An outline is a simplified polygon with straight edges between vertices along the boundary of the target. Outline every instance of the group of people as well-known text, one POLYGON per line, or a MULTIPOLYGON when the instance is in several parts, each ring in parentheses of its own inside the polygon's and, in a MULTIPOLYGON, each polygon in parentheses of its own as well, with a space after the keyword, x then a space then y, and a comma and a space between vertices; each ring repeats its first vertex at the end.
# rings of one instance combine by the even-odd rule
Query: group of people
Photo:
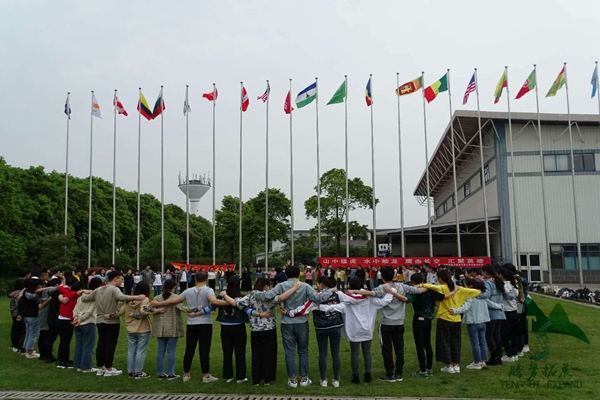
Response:
POLYGON ((412 328, 419 366, 413 377, 428 378, 433 375, 432 322, 437 315, 437 328, 435 336, 436 360, 442 363, 441 373, 460 374, 461 322, 466 325, 472 347, 473 361, 465 368, 475 370, 516 361, 529 350, 526 323, 527 285, 511 263, 495 269, 492 265, 465 271, 425 266, 396 269, 388 267, 345 270, 332 267, 300 270, 297 266, 289 264, 275 270, 274 279, 269 272, 243 270, 240 278, 233 271, 213 270, 195 272, 184 270, 159 274, 148 267, 140 272, 141 279, 129 286, 128 277, 136 274, 110 270, 100 277, 90 274, 88 280, 80 273, 23 271, 10 294, 13 323, 11 334, 12 350, 30 359, 39 359, 57 366, 106 377, 122 375, 113 363, 123 317, 126 326, 128 347, 127 372, 129 377, 139 379, 150 378, 144 367, 150 337, 157 339, 156 374, 159 379, 179 379, 175 371, 177 340, 185 336, 185 353, 183 361, 183 382, 190 382, 193 359, 198 347, 203 383, 218 381, 209 368, 214 323, 211 313, 216 310, 223 356, 222 378, 228 382, 248 382, 246 356, 247 337, 246 324, 250 324, 251 378, 253 385, 270 385, 276 381, 278 339, 276 314, 278 309, 288 385, 293 388, 313 384, 309 378, 309 313, 313 313, 313 323, 317 340, 320 386, 328 386, 328 356, 332 358, 332 386, 339 387, 341 379, 340 349, 342 336, 350 342, 352 383, 361 383, 359 366, 362 353, 365 384, 372 381, 372 339, 379 310, 379 336, 385 373, 379 380, 387 382, 402 382, 404 374, 404 324, 406 303, 411 303, 414 309, 412 328), (73 335, 76 339, 73 359, 70 352, 73 335), (53 353, 53 345, 59 339, 57 358, 53 353))

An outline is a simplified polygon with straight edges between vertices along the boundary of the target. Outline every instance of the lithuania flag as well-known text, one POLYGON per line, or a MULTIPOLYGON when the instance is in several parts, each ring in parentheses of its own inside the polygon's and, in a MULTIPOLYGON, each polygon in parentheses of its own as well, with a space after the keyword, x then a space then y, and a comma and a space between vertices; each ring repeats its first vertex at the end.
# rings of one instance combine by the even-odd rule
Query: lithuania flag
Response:
POLYGON ((425 89, 424 94, 426 99, 429 103, 435 99, 440 92, 448 91, 447 74, 444 75, 444 76, 425 89))
POLYGON ((330 100, 327 104, 327 105, 336 104, 344 102, 344 101, 346 97, 346 80, 344 80, 344 81, 334 94, 330 100))
POLYGON ((137 107, 137 109, 140 113, 143 116, 148 120, 152 120, 152 112, 149 107, 147 102, 143 94, 140 89, 139 95, 139 99, 137 107))
POLYGON ((547 97, 552 97, 556 95, 559 89, 560 90, 565 84, 566 80, 565 67, 563 67, 563 68, 555 80, 546 96, 547 97))
POLYGON ((515 99, 519 99, 526 94, 532 90, 536 88, 536 70, 534 67, 534 69, 530 74, 526 80, 517 94, 515 99))
POLYGON ((494 104, 498 103, 502 95, 503 89, 507 87, 506 70, 505 70, 502 75, 496 87, 494 94, 495 100, 494 99, 494 104))

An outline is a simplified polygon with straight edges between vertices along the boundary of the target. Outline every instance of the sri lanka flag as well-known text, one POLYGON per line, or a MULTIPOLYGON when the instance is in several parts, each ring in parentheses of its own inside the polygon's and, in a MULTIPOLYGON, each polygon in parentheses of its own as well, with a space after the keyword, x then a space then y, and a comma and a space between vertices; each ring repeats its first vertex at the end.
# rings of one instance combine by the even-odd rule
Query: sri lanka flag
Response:
POLYGON ((370 107, 373 102, 372 100, 371 85, 371 77, 370 77, 367 83, 365 90, 365 97, 366 105, 370 107))

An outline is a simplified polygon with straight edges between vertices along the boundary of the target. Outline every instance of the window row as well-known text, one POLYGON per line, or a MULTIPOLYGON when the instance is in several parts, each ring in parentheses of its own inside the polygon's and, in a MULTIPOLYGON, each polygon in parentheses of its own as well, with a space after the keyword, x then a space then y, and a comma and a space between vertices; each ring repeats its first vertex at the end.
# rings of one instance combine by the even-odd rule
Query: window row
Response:
MULTIPOLYGON (((544 172, 567 172, 571 170, 570 154, 559 154, 555 155, 544 155, 544 172)), ((574 154, 574 167, 576 172, 589 171, 596 171, 595 160, 595 153, 582 153, 580 154, 574 154)))
MULTIPOLYGON (((551 256, 551 268, 555 269, 572 270, 579 270, 577 248, 576 244, 550 244, 551 256)), ((584 270, 600 270, 600 244, 581 244, 582 266, 584 270)))

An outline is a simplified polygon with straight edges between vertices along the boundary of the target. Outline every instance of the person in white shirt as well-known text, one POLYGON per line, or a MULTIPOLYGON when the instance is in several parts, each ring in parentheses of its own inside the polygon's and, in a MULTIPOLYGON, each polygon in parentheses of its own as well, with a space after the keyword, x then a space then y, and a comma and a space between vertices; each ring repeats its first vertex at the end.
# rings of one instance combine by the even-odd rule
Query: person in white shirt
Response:
POLYGON ((187 289, 188 285, 187 274, 188 276, 185 265, 184 268, 183 266, 179 275, 179 283, 180 293, 182 293, 187 289))
POLYGON ((141 276, 140 276, 138 271, 135 271, 133 278, 133 283, 132 292, 136 290, 135 289, 137 285, 141 280, 141 276))
POLYGON ((153 287, 154 291, 154 295, 155 297, 161 294, 163 284, 162 279, 162 275, 160 272, 156 272, 154 276, 153 287))

